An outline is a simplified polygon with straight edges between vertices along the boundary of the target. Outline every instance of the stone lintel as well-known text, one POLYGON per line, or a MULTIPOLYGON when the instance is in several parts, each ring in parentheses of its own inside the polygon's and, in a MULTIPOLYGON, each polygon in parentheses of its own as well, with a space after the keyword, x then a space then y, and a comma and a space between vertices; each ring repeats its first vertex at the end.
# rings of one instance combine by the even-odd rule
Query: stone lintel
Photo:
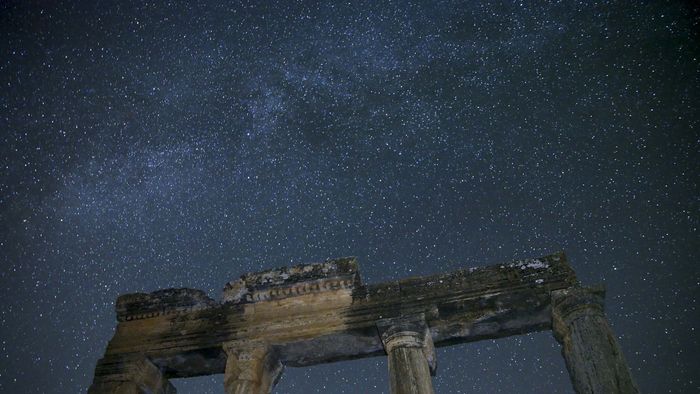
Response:
POLYGON ((539 258, 461 270, 447 274, 410 278, 365 286, 361 284, 355 259, 341 259, 317 264, 244 275, 239 283, 243 286, 226 285, 223 302, 215 303, 201 292, 185 291, 185 296, 171 298, 178 307, 167 309, 154 300, 163 298, 159 292, 144 296, 120 298, 119 307, 128 318, 121 320, 106 352, 110 356, 143 352, 164 371, 167 377, 185 377, 224 372, 226 360, 222 344, 231 341, 266 341, 274 344, 283 363, 290 366, 305 366, 335 361, 383 355, 384 346, 377 332, 377 322, 386 319, 423 314, 425 322, 430 328, 432 341, 438 346, 501 337, 548 329, 551 325, 551 291, 572 287, 579 283, 562 253, 539 258), (172 313, 143 314, 147 311, 167 310, 172 313), (125 308, 125 301, 130 301, 131 308, 125 308))

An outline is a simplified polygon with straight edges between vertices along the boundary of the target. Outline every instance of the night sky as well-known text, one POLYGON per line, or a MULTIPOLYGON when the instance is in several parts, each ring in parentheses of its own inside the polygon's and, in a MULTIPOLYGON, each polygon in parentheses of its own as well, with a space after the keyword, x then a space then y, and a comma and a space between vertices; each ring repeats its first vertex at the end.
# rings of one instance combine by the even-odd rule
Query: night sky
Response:
MULTIPOLYGON (((365 284, 566 251, 582 283, 607 285, 607 314, 640 388, 645 393, 696 393, 700 391, 698 227, 699 197, 700 10, 684 1, 577 2, 481 4, 477 2, 296 2, 230 4, 134 4, 124 1, 1 1, 0 10, 0 393, 84 393, 116 324, 114 302, 119 294, 173 287, 198 287, 219 300, 224 283, 246 272, 342 256, 358 256, 365 284)), ((558 345, 549 332, 438 349, 437 393, 572 393, 558 345)), ((388 393, 387 362, 381 357, 285 371, 276 393, 388 393)), ((172 381, 181 393, 223 393, 223 375, 172 381)))

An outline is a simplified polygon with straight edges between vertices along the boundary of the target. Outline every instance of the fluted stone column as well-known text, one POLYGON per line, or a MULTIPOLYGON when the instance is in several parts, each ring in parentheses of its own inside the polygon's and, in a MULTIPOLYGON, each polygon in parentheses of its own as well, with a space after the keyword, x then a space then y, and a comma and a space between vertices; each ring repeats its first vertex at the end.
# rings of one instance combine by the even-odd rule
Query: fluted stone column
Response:
POLYGON ((227 359, 224 380, 226 394, 269 394, 280 378, 283 367, 274 351, 267 343, 242 341, 226 343, 223 347, 227 355, 227 359))
POLYGON ((387 319, 378 322, 377 326, 386 352, 388 356, 388 367, 390 376, 391 394, 434 394, 431 376, 436 371, 436 360, 432 338, 423 316, 410 318, 387 319))
POLYGON ((101 360, 103 369, 110 373, 97 376, 88 390, 88 394, 176 394, 176 390, 172 384, 164 377, 159 368, 145 357, 131 357, 111 360, 101 360))
POLYGON ((605 289, 601 286, 592 288, 574 287, 552 292, 552 327, 555 338, 562 346, 562 351, 575 391, 580 394, 639 393, 633 380, 621 350, 604 314, 604 303, 605 289))

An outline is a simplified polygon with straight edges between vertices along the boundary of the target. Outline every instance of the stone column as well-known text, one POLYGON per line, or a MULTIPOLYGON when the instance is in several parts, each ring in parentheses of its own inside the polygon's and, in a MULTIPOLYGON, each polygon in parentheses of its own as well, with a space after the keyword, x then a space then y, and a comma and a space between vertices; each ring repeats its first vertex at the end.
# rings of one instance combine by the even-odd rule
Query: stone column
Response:
POLYGON ((284 368, 274 350, 267 344, 261 342, 237 341, 224 344, 223 348, 227 355, 227 359, 224 380, 226 394, 269 394, 279 379, 284 368))
POLYGON ((383 345, 388 356, 388 367, 390 376, 391 394, 434 394, 431 377, 436 371, 436 359, 431 335, 422 315, 417 317, 407 318, 387 319, 380 321, 377 325, 383 345))
POLYGON ((88 390, 88 394, 176 394, 176 389, 172 385, 163 375, 158 367, 151 362, 144 356, 124 358, 122 357, 109 359, 107 358, 100 360, 96 369, 96 375, 92 384, 88 390))
POLYGON ((562 351, 575 391, 580 394, 638 393, 638 389, 634 383, 624 357, 604 314, 604 301, 605 291, 603 286, 590 288, 574 287, 552 292, 552 327, 555 338, 562 346, 562 351))

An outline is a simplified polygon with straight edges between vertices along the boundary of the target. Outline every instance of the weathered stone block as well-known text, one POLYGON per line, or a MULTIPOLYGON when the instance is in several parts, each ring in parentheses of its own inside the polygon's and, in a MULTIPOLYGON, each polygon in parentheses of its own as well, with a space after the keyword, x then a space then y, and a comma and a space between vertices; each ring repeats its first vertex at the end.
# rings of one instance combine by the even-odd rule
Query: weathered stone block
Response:
POLYGON ((116 306, 117 320, 121 322, 130 320, 147 318, 174 313, 179 313, 211 307, 218 304, 206 295, 206 293, 201 290, 185 288, 172 288, 157 291, 150 293, 138 293, 126 294, 119 297, 116 302, 116 306))
POLYGON ((347 257, 327 261, 322 263, 298 265, 291 267, 285 267, 261 272, 244 274, 239 280, 231 281, 225 286, 222 299, 226 303, 251 303, 274 300, 334 290, 346 289, 351 290, 361 285, 358 267, 355 258, 347 257))

